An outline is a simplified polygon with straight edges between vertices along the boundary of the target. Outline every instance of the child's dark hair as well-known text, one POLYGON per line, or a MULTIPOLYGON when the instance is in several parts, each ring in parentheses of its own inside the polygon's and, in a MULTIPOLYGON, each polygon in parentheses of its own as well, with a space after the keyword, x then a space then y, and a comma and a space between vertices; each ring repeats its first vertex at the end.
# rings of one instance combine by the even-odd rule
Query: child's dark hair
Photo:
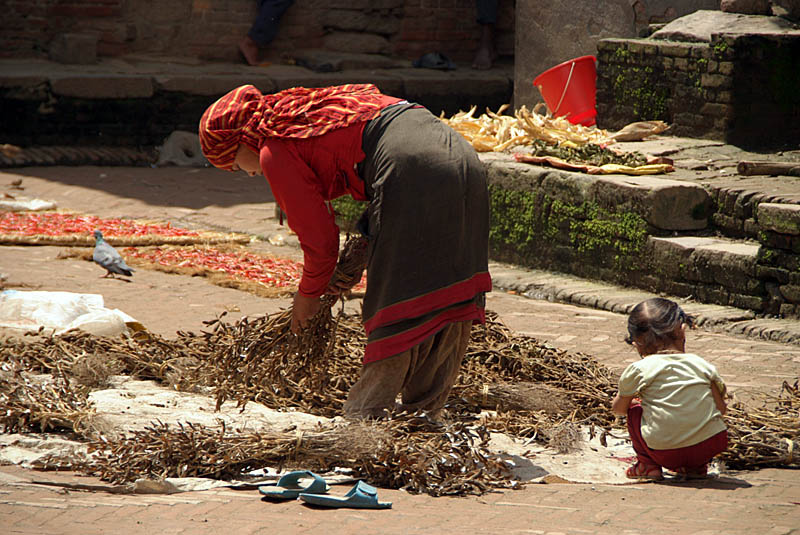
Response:
POLYGON ((691 328, 694 324, 693 318, 687 315, 676 302, 664 298, 651 298, 636 305, 629 315, 628 322, 628 336, 625 340, 628 344, 632 344, 634 340, 639 340, 648 346, 659 345, 670 340, 677 327, 684 323, 691 328))

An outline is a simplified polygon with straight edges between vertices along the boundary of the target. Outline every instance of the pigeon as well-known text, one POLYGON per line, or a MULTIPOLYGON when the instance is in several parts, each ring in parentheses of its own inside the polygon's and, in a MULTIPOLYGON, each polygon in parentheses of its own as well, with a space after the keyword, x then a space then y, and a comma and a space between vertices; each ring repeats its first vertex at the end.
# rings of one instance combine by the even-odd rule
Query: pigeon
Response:
POLYGON ((103 278, 109 277, 114 278, 115 273, 120 275, 131 276, 134 270, 127 265, 119 253, 103 239, 101 231, 95 229, 94 234, 96 241, 92 259, 96 263, 107 270, 106 274, 103 278))

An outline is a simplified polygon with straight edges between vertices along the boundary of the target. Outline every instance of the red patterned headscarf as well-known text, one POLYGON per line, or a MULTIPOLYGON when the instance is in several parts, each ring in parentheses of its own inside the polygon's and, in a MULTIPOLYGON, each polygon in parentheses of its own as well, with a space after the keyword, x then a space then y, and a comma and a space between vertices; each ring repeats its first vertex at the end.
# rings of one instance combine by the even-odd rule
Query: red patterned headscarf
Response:
POLYGON ((228 170, 232 168, 239 145, 243 143, 258 153, 263 139, 269 137, 307 138, 321 135, 331 130, 374 118, 381 112, 381 93, 373 84, 350 84, 323 88, 311 88, 295 87, 274 94, 264 95, 252 85, 241 86, 229 92, 209 107, 202 116, 199 125, 199 135, 202 151, 211 164, 219 168, 228 170))

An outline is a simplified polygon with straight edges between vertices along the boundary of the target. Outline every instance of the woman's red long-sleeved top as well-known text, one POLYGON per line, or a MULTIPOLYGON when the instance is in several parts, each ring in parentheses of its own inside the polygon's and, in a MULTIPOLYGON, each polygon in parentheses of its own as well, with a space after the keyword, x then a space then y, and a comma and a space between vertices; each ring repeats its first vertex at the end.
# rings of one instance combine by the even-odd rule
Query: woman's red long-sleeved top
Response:
MULTIPOLYGON (((349 194, 356 200, 366 200, 364 183, 356 171, 356 165, 366 157, 362 150, 362 134, 366 122, 361 122, 314 137, 305 139, 289 138, 266 138, 260 150, 260 166, 271 187, 274 197, 287 216, 289 226, 297 235, 304 253, 303 274, 299 287, 299 294, 309 297, 318 297, 324 293, 338 260, 339 230, 335 222, 335 217, 327 201, 349 194)), ((385 96, 384 107, 402 100, 397 98, 385 96)))

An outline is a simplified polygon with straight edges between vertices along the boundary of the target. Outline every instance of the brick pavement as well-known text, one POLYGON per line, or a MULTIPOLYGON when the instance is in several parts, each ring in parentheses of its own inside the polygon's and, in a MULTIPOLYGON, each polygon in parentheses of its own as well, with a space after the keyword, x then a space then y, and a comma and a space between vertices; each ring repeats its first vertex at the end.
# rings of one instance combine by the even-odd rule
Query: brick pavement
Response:
MULTIPOLYGON (((116 495, 96 492, 66 491, 53 487, 9 482, 7 477, 30 475, 19 467, 1 467, 0 472, 0 525, 5 526, 4 533, 22 534, 83 535, 117 533, 132 534, 216 534, 319 533, 334 535, 358 533, 405 534, 472 533, 595 534, 765 534, 786 535, 800 532, 800 481, 796 471, 768 469, 755 472, 726 474, 716 481, 673 483, 639 483, 627 485, 533 484, 520 490, 463 498, 437 498, 381 489, 380 500, 394 502, 391 511, 313 509, 297 501, 269 502, 262 500, 256 490, 219 489, 170 495, 116 495)), ((334 486, 331 493, 344 494, 348 486, 334 486)), ((69 479, 69 474, 60 474, 61 479, 69 479)), ((42 480, 49 474, 35 475, 42 480)))
MULTIPOLYGON (((464 498, 434 498, 381 489, 380 499, 395 502, 391 511, 315 510, 294 502, 274 504, 260 501, 257 491, 218 490, 170 495, 118 495, 101 492, 74 491, 25 483, 25 478, 91 481, 71 474, 31 472, 15 466, 0 467, 0 525, 3 533, 45 534, 168 533, 326 533, 508 533, 569 534, 598 533, 701 534, 800 533, 800 479, 796 470, 768 470, 725 474, 721 480, 678 484, 633 484, 629 485, 547 484, 530 485, 521 490, 464 498)), ((254 231, 265 236, 280 231, 269 210, 257 205, 268 200, 241 196, 247 183, 240 177, 230 177, 237 182, 223 187, 192 204, 179 201, 188 189, 208 188, 207 170, 143 170, 101 168, 75 169, 54 168, 25 173, 26 194, 59 199, 60 207, 98 215, 164 218, 204 227, 254 231), (138 191, 125 190, 125 182, 137 181, 138 191)), ((557 301, 592 291, 592 283, 570 281, 559 289, 551 275, 522 271, 518 275, 542 292, 537 300, 496 290, 488 296, 488 304, 513 330, 536 337, 564 350, 585 352, 617 370, 637 357, 623 341, 625 318, 613 304, 606 310, 557 301)), ((690 332, 688 346, 714 363, 738 395, 775 391, 783 380, 796 378, 800 369, 800 346, 768 341, 724 330, 704 328, 690 332)), ((196 295, 202 303, 218 306, 238 302, 245 313, 257 310, 264 303, 228 289, 213 289, 203 280, 143 271, 137 274, 137 285, 106 284, 103 288, 124 304, 126 296, 143 288, 159 288, 159 298, 179 303, 184 313, 167 318, 148 316, 145 308, 133 315, 147 324, 173 333, 176 325, 208 319, 208 309, 192 307, 196 295)), ((38 264, 53 273, 50 249, 5 248, 4 263, 13 260, 12 280, 35 283, 41 289, 63 289, 64 284, 96 284, 97 275, 86 263, 65 259, 59 266, 60 279, 32 279, 38 264)), ((641 297, 615 288, 621 303, 641 297)), ((271 250, 294 256, 298 251, 284 247, 271 250)), ((335 487, 333 492, 344 493, 348 487, 335 487)))
MULTIPOLYGON (((797 471, 771 469, 749 472, 726 473, 717 481, 670 484, 593 485, 583 484, 534 484, 521 490, 464 498, 434 498, 381 489, 380 499, 395 502, 392 511, 314 510, 295 502, 264 503, 255 490, 237 491, 226 489, 168 495, 117 495, 100 492, 67 491, 54 487, 14 483, 3 476, 92 483, 94 479, 65 474, 32 472, 9 466, 0 468, 0 525, 8 527, 7 533, 66 535, 120 533, 140 534, 160 533, 215 534, 223 530, 238 534, 323 532, 327 534, 376 533, 507 533, 570 534, 596 533, 703 534, 800 533, 800 478, 797 471)), ((561 349, 591 353, 611 367, 621 367, 636 357, 621 340, 620 328, 624 323, 624 315, 565 304, 533 300, 495 291, 488 298, 490 308, 497 309, 510 328, 538 337, 561 349)), ((700 330, 692 332, 689 343, 718 366, 735 393, 750 387, 755 391, 770 391, 779 383, 773 360, 783 351, 796 363, 797 351, 780 344, 700 330)), ((348 487, 334 487, 333 492, 343 494, 348 487)))

